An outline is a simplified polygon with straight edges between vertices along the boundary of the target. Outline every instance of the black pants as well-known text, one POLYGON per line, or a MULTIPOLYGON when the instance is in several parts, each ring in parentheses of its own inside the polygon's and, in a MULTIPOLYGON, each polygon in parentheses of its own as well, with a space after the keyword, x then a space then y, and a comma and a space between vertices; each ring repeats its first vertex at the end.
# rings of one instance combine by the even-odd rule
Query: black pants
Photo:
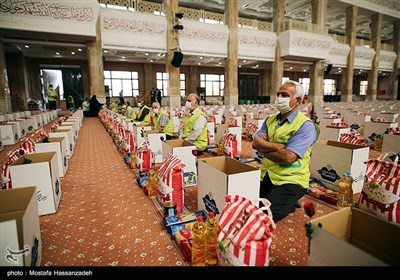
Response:
POLYGON ((166 134, 166 140, 170 140, 173 139, 173 136, 166 134))
POLYGON ((287 216, 291 213, 295 211, 295 206, 299 199, 306 193, 306 189, 296 184, 286 184, 277 186, 272 183, 267 173, 264 178, 261 182, 260 187, 260 197, 268 199, 271 203, 271 210, 273 217, 274 222, 277 222, 287 216))
POLYGON ((57 108, 57 101, 48 101, 49 105, 49 110, 56 110, 57 108))

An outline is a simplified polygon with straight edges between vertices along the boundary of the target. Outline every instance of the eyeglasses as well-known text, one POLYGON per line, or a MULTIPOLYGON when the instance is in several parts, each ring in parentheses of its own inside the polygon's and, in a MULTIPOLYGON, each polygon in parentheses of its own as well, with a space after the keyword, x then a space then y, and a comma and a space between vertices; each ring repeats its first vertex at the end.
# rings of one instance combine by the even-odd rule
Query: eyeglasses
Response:
POLYGON ((276 93, 277 97, 281 96, 282 97, 291 97, 290 93, 286 92, 278 92, 276 93))

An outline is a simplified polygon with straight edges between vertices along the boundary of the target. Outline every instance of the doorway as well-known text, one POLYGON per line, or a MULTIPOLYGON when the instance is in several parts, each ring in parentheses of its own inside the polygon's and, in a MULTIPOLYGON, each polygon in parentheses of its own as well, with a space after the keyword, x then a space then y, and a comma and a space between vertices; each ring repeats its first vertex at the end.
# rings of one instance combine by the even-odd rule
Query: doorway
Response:
POLYGON ((256 101, 260 99, 258 98, 259 94, 259 75, 257 74, 240 74, 238 83, 239 83, 238 89, 239 93, 239 99, 246 100, 252 100, 256 101))

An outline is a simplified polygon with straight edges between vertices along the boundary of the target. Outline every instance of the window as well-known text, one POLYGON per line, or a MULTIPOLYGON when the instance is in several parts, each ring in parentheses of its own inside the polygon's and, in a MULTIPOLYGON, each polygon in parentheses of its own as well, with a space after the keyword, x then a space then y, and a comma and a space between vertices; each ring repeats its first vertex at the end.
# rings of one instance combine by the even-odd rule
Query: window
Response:
POLYGON ((186 93, 186 86, 185 75, 184 73, 180 73, 180 91, 181 97, 185 97, 186 93))
POLYGON ((132 71, 116 71, 104 70, 104 84, 109 87, 110 97, 119 97, 120 92, 123 91, 123 96, 130 97, 139 95, 139 85, 138 72, 132 71))
POLYGON ((360 81, 360 95, 367 95, 367 93, 368 81, 360 81))
MULTIPOLYGON (((156 76, 157 88, 161 90, 163 96, 168 96, 168 77, 166 72, 156 72, 156 76)), ((182 97, 185 97, 186 93, 186 80, 185 75, 184 73, 180 73, 180 93, 182 97)))
POLYGON ((310 83, 310 78, 301 78, 300 77, 299 82, 303 87, 305 94, 306 95, 308 95, 309 91, 310 83))
POLYGON ((323 88, 324 86, 324 95, 336 95, 336 80, 332 79, 324 79, 323 88))
POLYGON ((210 74, 200 74, 200 87, 201 87, 205 88, 206 92, 206 96, 223 96, 224 84, 224 75, 210 74))
POLYGON ((280 84, 285 84, 283 83, 287 81, 290 80, 289 77, 282 77, 282 83, 280 84))

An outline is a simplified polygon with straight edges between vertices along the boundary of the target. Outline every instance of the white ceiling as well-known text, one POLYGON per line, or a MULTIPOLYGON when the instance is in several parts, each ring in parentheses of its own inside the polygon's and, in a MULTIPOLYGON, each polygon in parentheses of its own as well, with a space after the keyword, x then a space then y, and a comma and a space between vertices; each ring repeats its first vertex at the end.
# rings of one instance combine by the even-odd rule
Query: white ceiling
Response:
MULTIPOLYGON (((39 38, 25 34, 16 34, 3 33, 2 41, 5 43, 5 52, 19 52, 28 57, 37 58, 57 58, 62 59, 66 58, 71 59, 83 60, 87 59, 87 51, 84 40, 75 41, 69 37, 67 41, 55 40, 51 42, 51 38, 43 41, 43 37, 39 38)), ((112 61, 165 64, 165 56, 161 53, 112 50, 105 50, 104 57, 106 61, 112 61)), ((273 12, 272 5, 273 0, 238 0, 239 17, 271 21, 273 12)), ((327 24, 330 32, 342 35, 345 33, 345 11, 346 5, 336 0, 328 0, 328 13, 327 24)), ((286 13, 284 17, 302 21, 311 21, 311 0, 286 0, 286 13)), ((223 13, 225 0, 180 0, 179 5, 181 6, 205 10, 213 12, 223 13)), ((184 55, 182 65, 193 65, 213 67, 225 67, 223 58, 192 56, 184 55)), ((370 39, 370 19, 372 12, 360 9, 357 24, 357 38, 370 39)), ((243 68, 262 69, 271 69, 271 63, 247 60, 239 60, 238 65, 243 68)), ((382 39, 390 40, 392 37, 392 32, 393 28, 392 24, 393 18, 384 15, 382 27, 382 39)), ((303 72, 308 71, 310 63, 304 62, 285 62, 285 71, 292 71, 303 72)), ((398 10, 400 16, 400 0, 392 0, 398 10)), ((333 68, 332 73, 337 73, 338 69, 333 68)), ((163 0, 155 0, 151 1, 161 3, 163 0)))

